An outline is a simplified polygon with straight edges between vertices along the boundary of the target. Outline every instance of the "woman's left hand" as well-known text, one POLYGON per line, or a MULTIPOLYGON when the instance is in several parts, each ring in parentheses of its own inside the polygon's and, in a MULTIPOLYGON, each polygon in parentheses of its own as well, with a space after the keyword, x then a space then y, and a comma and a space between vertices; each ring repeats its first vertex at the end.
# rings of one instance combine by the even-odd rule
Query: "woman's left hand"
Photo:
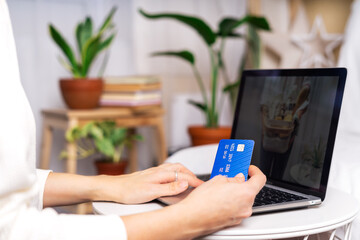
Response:
POLYGON ((162 196, 176 195, 186 190, 189 186, 196 187, 203 183, 203 181, 199 180, 192 172, 182 165, 177 163, 173 164, 167 163, 159 166, 130 174, 115 176, 110 176, 102 175, 94 177, 95 188, 93 200, 96 201, 113 201, 128 204, 133 204, 147 202, 162 196))

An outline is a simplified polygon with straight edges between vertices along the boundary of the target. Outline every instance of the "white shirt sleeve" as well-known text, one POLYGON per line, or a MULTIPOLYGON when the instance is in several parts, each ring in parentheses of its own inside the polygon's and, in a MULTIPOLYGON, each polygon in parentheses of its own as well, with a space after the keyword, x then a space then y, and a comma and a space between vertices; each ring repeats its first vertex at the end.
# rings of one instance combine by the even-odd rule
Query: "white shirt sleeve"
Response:
POLYGON ((81 240, 81 239, 92 240, 105 239, 110 240, 114 239, 121 240, 126 240, 127 238, 126 230, 123 222, 120 217, 114 215, 108 216, 86 215, 79 215, 57 214, 54 209, 49 208, 39 211, 34 208, 25 208, 18 212, 17 220, 12 228, 9 240, 33 239, 36 240, 68 240, 72 239, 81 240))
POLYGON ((38 189, 39 189, 38 196, 35 197, 34 201, 33 206, 36 206, 38 210, 42 210, 43 208, 43 198, 45 186, 46 181, 48 176, 50 172, 53 172, 50 170, 46 170, 38 169, 36 170, 38 189))

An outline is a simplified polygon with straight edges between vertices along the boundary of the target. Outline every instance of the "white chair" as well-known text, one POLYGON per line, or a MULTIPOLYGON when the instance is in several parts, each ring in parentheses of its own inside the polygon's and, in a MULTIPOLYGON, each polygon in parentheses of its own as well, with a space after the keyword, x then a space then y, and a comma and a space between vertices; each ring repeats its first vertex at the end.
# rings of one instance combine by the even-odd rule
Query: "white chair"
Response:
POLYGON ((211 144, 209 145, 205 145, 193 147, 186 148, 178 151, 168 158, 165 162, 172 163, 180 163, 196 174, 209 174, 211 173, 216 154, 217 150, 218 144, 211 144))

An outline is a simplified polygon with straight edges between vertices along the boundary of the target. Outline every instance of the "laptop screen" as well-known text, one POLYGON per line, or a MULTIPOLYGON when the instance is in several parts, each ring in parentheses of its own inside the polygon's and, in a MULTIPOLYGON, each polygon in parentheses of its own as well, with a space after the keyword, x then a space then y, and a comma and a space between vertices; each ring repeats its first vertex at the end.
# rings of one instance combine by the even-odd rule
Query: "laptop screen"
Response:
POLYGON ((346 69, 299 69, 295 70, 260 70, 244 71, 237 103, 232 133, 232 138, 241 139, 251 139, 255 141, 252 163, 260 168, 271 182, 277 182, 299 187, 305 189, 311 189, 317 191, 325 191, 327 182, 342 98, 345 81, 346 69))

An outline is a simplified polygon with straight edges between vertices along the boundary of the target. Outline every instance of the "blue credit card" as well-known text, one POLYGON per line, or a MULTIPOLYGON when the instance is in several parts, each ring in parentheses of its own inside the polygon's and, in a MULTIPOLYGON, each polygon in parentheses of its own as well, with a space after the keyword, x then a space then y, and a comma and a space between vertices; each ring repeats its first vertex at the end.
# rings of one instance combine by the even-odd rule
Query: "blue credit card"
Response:
POLYGON ((222 139, 219 143, 216 156, 211 175, 210 179, 218 175, 223 175, 229 177, 234 177, 240 172, 244 174, 246 180, 247 180, 248 172, 253 152, 255 142, 252 140, 228 139, 222 139))

